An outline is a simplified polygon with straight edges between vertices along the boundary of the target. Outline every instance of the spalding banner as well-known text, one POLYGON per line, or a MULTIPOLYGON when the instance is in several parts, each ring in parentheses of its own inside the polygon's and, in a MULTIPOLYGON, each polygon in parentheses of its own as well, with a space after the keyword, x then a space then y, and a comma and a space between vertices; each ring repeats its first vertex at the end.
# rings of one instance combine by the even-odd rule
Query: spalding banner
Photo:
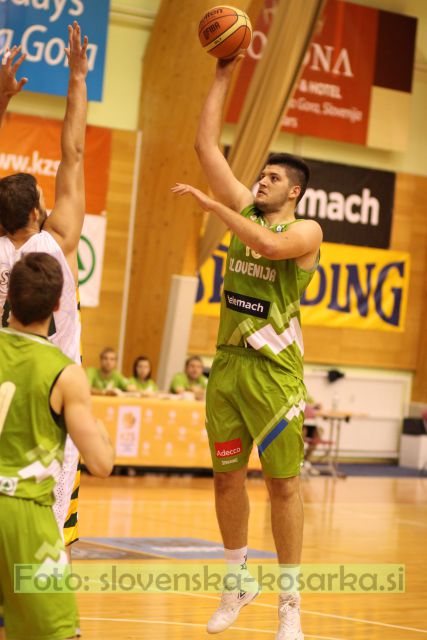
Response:
POLYGON ((67 92, 68 78, 67 59, 64 51, 68 41, 67 26, 75 20, 79 22, 83 34, 88 36, 89 44, 87 52, 89 69, 87 83, 89 100, 102 101, 103 81, 110 0, 0 0, 0 56, 6 49, 16 45, 22 45, 22 51, 28 55, 20 70, 20 75, 29 77, 29 81, 24 90, 35 92, 65 96, 67 92))
MULTIPOLYGON (((324 243, 321 248, 321 261, 313 279, 301 300, 303 325, 310 325, 390 331, 400 331, 404 330, 409 282, 410 263, 408 253, 397 251, 376 249, 324 243)), ((222 285, 224 275, 229 237, 228 235, 203 267, 199 276, 199 287, 194 312, 199 315, 219 316, 222 285)))

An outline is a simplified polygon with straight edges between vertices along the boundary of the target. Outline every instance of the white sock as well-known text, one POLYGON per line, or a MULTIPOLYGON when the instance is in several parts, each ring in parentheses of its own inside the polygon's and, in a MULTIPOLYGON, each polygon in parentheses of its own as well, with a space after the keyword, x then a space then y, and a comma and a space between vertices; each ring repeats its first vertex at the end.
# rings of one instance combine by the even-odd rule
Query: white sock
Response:
POLYGON ((301 565, 281 565, 279 567, 279 585, 281 600, 285 600, 289 598, 289 600, 300 600, 299 585, 299 578, 301 571, 301 565))
POLYGON ((224 548, 225 559, 228 565, 233 565, 231 566, 236 567, 236 565, 240 565, 241 569, 246 569, 246 562, 247 558, 248 546, 245 546, 239 549, 232 549, 232 550, 224 548))
POLYGON ((239 549, 232 549, 232 550, 224 548, 225 559, 227 564, 228 575, 225 580, 224 585, 227 590, 236 591, 247 591, 247 587, 245 577, 251 583, 253 582, 246 566, 247 553, 248 547, 246 546, 239 549))

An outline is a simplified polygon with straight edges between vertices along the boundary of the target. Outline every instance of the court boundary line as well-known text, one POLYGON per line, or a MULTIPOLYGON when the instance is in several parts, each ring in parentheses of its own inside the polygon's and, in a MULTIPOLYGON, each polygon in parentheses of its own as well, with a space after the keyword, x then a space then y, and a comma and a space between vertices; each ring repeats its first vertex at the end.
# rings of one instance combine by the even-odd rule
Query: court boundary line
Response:
MULTIPOLYGON (((364 624, 379 626, 408 631, 416 633, 427 634, 427 630, 388 623, 357 618, 303 609, 301 609, 301 613, 311 615, 349 621, 364 624)), ((219 601, 219 597, 206 594, 196 594, 185 592, 180 593, 174 593, 173 595, 210 599, 219 601)), ((252 608, 254 606, 277 609, 277 605, 268 603, 262 603, 257 601, 251 603, 252 608)), ((328 639, 321 636, 309 636, 305 634, 308 637, 328 639)), ((190 623, 196 626, 205 626, 198 623, 190 623)), ((177 622, 176 624, 185 624, 177 622)), ((157 624, 161 624, 160 620, 157 624)), ((337 639, 329 639, 332 640, 339 640, 337 639)), ((129 621, 133 621, 130 618, 129 621)))
MULTIPOLYGON (((118 618, 90 617, 87 616, 83 617, 79 617, 80 620, 87 621, 124 622, 146 624, 187 626, 192 627, 200 627, 206 630, 206 623, 195 623, 175 621, 166 621, 158 620, 140 619, 118 618)), ((268 634, 275 634, 278 632, 271 630, 257 629, 252 627, 250 628, 238 627, 233 625, 229 627, 230 630, 261 633, 268 634)), ((315 640, 344 640, 344 638, 339 638, 327 636, 304 634, 306 638, 311 638, 315 640)))
MULTIPOLYGON (((344 616, 303 609, 300 612, 309 615, 316 615, 322 617, 326 617, 344 620, 366 624, 376 625, 418 633, 427 634, 427 630, 386 623, 344 616)), ((217 596, 213 596, 202 594, 184 593, 186 592, 177 595, 206 598, 218 600, 217 596)), ((257 601, 251 603, 250 606, 264 607, 277 609, 277 605, 266 603, 262 603, 257 601)))
MULTIPOLYGON (((427 630, 425 629, 417 628, 371 620, 356 618, 348 616, 344 616, 305 609, 301 609, 301 613, 309 615, 314 615, 341 620, 345 620, 358 623, 383 627, 408 631, 416 633, 427 634, 427 630)), ((173 592, 172 595, 177 595, 191 597, 210 599, 219 601, 219 596, 186 592, 184 591, 179 593, 173 592)), ((273 604, 256 601, 251 603, 251 606, 254 606, 277 609, 277 605, 273 604)))

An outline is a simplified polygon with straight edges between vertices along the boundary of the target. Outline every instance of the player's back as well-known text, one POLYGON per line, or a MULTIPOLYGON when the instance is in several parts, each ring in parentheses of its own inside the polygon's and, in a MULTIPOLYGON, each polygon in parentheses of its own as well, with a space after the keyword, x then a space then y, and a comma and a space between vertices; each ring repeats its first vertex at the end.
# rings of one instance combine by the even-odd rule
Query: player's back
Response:
POLYGON ((0 329, 0 494, 33 500, 39 504, 52 505, 54 501, 53 490, 55 484, 54 475, 62 463, 66 433, 64 421, 52 412, 50 405, 51 390, 61 371, 73 362, 46 339, 37 335, 18 332, 12 329, 0 329))
POLYGON ((78 307, 76 286, 73 275, 61 248, 51 234, 44 230, 31 236, 19 249, 15 248, 11 240, 6 236, 0 237, 0 309, 1 323, 3 327, 8 326, 10 310, 6 297, 10 273, 15 263, 25 254, 32 252, 44 252, 54 256, 61 266, 64 278, 64 284, 61 296, 59 309, 53 313, 53 322, 49 332, 49 339, 78 364, 81 362, 80 353, 80 342, 81 328, 78 307))

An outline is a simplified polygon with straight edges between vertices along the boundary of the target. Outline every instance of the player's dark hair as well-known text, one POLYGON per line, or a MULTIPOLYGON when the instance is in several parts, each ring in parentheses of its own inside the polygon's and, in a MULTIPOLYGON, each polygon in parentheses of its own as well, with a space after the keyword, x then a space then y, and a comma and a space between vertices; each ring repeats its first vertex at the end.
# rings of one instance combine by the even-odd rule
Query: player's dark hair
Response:
POLYGON ((31 252, 23 256, 14 266, 11 272, 9 285, 8 296, 13 316, 24 326, 37 322, 44 321, 50 317, 59 301, 63 286, 63 274, 59 262, 51 255, 41 252, 31 252))
POLYGON ((0 223, 7 233, 13 234, 20 229, 24 228, 28 223, 31 211, 35 208, 39 208, 39 192, 37 189, 37 181, 31 174, 25 173, 18 173, 0 179, 0 223))
POLYGON ((301 191, 297 199, 297 204, 301 200, 305 193, 310 176, 310 169, 304 160, 297 156, 285 153, 271 153, 268 158, 264 166, 271 165, 280 165, 284 167, 289 180, 293 186, 298 185, 301 187, 301 191))
POLYGON ((146 356, 141 355, 143 356, 138 356, 135 360, 133 364, 133 377, 137 379, 139 379, 139 377, 137 373, 137 367, 140 361, 147 361, 149 364, 149 371, 147 375, 145 376, 144 380, 148 380, 151 378, 152 366, 150 359, 146 356))
POLYGON ((117 356, 116 350, 114 348, 110 347, 106 347, 101 351, 100 356, 100 358, 104 357, 107 353, 114 353, 115 356, 117 356))
POLYGON ((195 355, 190 357, 185 361, 185 370, 192 361, 196 361, 203 365, 203 362, 200 356, 195 355))

